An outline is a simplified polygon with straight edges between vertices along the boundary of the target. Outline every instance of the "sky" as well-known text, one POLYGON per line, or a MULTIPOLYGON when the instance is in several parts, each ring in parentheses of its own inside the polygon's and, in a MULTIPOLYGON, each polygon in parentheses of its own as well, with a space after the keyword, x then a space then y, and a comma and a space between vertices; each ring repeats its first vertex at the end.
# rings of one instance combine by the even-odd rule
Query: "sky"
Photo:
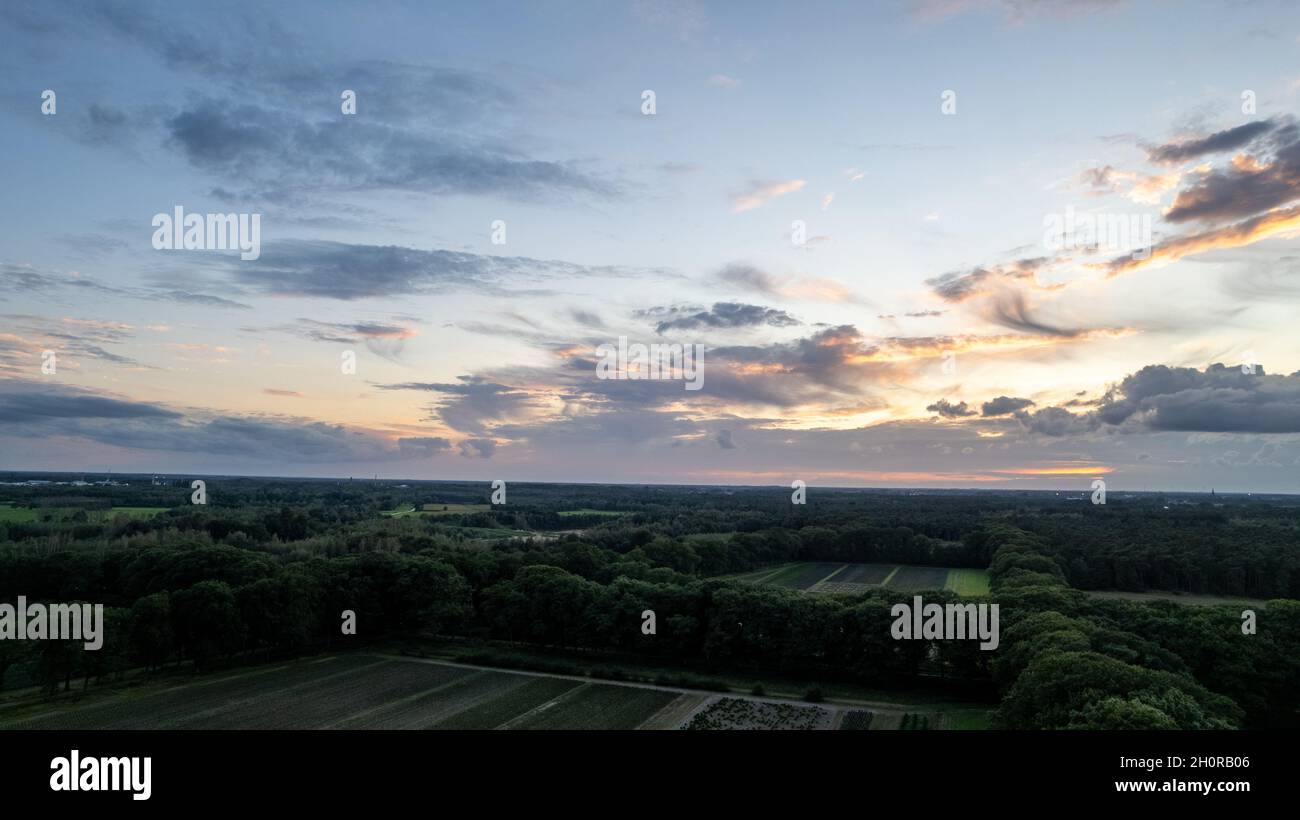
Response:
POLYGON ((940 0, 870 3, 553 2, 529 3, 6 3, 0 14, 0 469, 587 482, 1088 490, 1097 478, 1114 490, 1300 492, 1300 119, 1300 17, 1289 3, 940 0), (208 247, 213 214, 235 214, 258 226, 256 252, 208 247), (653 374, 609 353, 639 345, 681 345, 698 356, 653 374), (179 210, 200 220, 190 247, 170 247, 158 220, 179 210))

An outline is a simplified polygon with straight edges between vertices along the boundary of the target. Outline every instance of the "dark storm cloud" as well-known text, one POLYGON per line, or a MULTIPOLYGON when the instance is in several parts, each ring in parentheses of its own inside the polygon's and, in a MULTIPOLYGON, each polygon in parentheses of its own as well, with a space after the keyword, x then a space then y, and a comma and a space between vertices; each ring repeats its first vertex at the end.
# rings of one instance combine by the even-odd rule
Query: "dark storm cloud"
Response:
POLYGON ((1032 406, 1036 403, 1029 399, 1000 396, 983 403, 981 410, 982 417, 992 417, 1008 415, 1032 406))
POLYGON ((1096 412, 1099 418, 1112 425, 1134 419, 1153 430, 1217 432, 1270 433, 1300 432, 1300 372, 1284 376, 1265 374, 1263 366, 1255 366, 1254 373, 1243 372, 1243 367, 1215 363, 1202 371, 1191 368, 1173 368, 1165 366, 1149 366, 1127 377, 1103 398, 1096 412))
POLYGON ((1023 411, 1018 412, 1014 415, 1028 432, 1054 437, 1081 435, 1095 431, 1101 424, 1094 414, 1078 415, 1059 407, 1047 407, 1033 412, 1023 411))
POLYGON ((926 407, 927 411, 935 413, 945 418, 955 418, 966 417, 976 415, 974 410, 969 409, 966 402, 962 402, 954 404, 945 399, 941 399, 936 402, 926 407))
POLYGON ((70 392, 58 392, 25 391, 0 393, 0 422, 16 425, 34 423, 41 423, 56 419, 171 419, 180 418, 181 414, 152 404, 122 400, 84 393, 70 392))
POLYGON ((1253 373, 1244 372, 1242 367, 1215 363, 1204 369, 1150 365, 1126 377, 1097 402, 1095 411, 1076 415, 1061 407, 1047 407, 1034 413, 1020 412, 1014 414, 1029 431, 1054 436, 1072 435, 1109 426, 1128 431, 1169 432, 1207 432, 1257 434, 1300 433, 1300 372, 1284 376, 1266 375, 1262 366, 1256 366, 1253 373))
POLYGON ((1192 221, 1211 222, 1239 219, 1259 214, 1300 198, 1300 128, 1293 120, 1275 125, 1269 123, 1271 131, 1255 145, 1253 156, 1222 168, 1217 168, 1202 176, 1191 186, 1179 192, 1164 218, 1174 224, 1192 221))
POLYGON ((659 321, 656 325, 656 333, 661 334, 674 329, 727 328, 765 326, 782 327, 802 324, 785 311, 756 305, 722 302, 713 305, 711 309, 697 311, 668 309, 672 317, 659 321))
POLYGON ((5 433, 29 439, 71 438, 92 441, 124 449, 248 457, 263 461, 324 462, 395 459, 428 453, 433 443, 400 448, 376 433, 290 416, 241 416, 197 410, 179 410, 152 403, 127 400, 76 389, 17 380, 0 381, 0 419, 5 433))
POLYGON ((1274 123, 1268 120, 1261 120, 1220 131, 1202 138, 1170 143, 1147 148, 1148 158, 1153 162, 1164 164, 1175 164, 1206 155, 1239 148, 1249 143, 1257 137, 1273 129, 1274 123))

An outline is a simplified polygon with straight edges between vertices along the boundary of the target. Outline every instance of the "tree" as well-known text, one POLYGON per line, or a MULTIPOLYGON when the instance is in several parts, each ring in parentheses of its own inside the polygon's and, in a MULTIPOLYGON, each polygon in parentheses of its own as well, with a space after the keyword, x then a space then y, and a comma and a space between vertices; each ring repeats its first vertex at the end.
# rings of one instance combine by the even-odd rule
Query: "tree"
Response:
POLYGON ((132 605, 129 626, 129 643, 131 652, 135 659, 144 665, 147 672, 160 667, 174 651, 174 634, 172 626, 171 595, 164 591, 140 598, 132 605))
POLYGON ((205 669, 213 659, 230 654, 242 645, 244 632, 235 593, 228 584, 218 581, 203 581, 187 589, 174 593, 171 600, 175 633, 182 649, 194 662, 196 669, 205 669))

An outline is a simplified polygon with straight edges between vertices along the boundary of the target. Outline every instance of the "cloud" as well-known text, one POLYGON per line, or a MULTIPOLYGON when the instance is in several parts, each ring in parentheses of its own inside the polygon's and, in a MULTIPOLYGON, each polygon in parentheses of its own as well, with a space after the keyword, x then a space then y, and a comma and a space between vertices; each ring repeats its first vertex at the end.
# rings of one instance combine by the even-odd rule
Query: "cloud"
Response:
POLYGON ((32 390, 0 393, 0 423, 23 425, 61 419, 178 419, 181 414, 153 404, 118 399, 82 392, 48 392, 32 390))
POLYGON ((993 11, 1000 12, 1005 22, 1010 25, 1022 25, 1034 19, 1046 16, 1065 18, 1114 8, 1124 4, 1127 0, 911 0, 912 13, 917 20, 927 23, 939 23, 968 12, 980 12, 993 11))
POLYGON ((1023 292, 1011 289, 1004 289, 995 294, 985 305, 985 318, 1004 327, 1045 336, 1055 336, 1065 338, 1073 338, 1085 333, 1081 328, 1062 328, 1051 325, 1034 316, 1023 292))
POLYGON ((1150 174, 1121 170, 1107 165, 1102 167, 1087 169, 1080 173, 1079 181, 1097 193, 1118 193, 1137 203, 1152 205, 1159 203, 1165 193, 1177 187, 1181 177, 1180 173, 1150 174))
MULTIPOLYGON (((124 9, 87 2, 50 3, 17 19, 35 37, 123 43, 136 54, 151 55, 176 75, 187 75, 204 96, 188 96, 179 106, 163 97, 131 111, 91 100, 79 139, 134 143, 142 155, 160 140, 196 167, 220 178, 236 198, 282 201, 308 193, 396 190, 419 194, 486 194, 522 200, 575 196, 613 197, 621 186, 571 162, 527 155, 526 113, 533 94, 517 91, 501 69, 490 73, 378 60, 344 61, 309 59, 313 45, 272 15, 232 9, 222 12, 219 25, 205 31, 202 19, 182 28, 151 8, 124 9), (326 107, 303 106, 326 88, 356 90, 358 115, 343 116, 337 95, 326 107)), ((521 74, 519 83, 533 82, 521 74)))
POLYGON ((512 281, 532 282, 585 277, 619 278, 636 275, 673 276, 669 271, 632 269, 616 266, 586 266, 561 261, 477 254, 444 250, 420 250, 408 247, 363 245, 320 240, 285 240, 264 243, 260 259, 251 262, 227 257, 212 257, 210 261, 248 289, 279 296, 301 296, 349 300, 436 292, 450 288, 473 288, 482 292, 503 293, 512 281))
POLYGON ((176 148, 194 166, 245 186, 235 192, 241 198, 277 200, 295 192, 393 190, 424 194, 489 194, 517 199, 577 193, 609 197, 617 195, 619 186, 578 169, 575 164, 519 157, 475 139, 452 137, 441 131, 425 131, 413 126, 360 119, 342 125, 332 119, 309 120, 290 109, 213 99, 200 102, 163 122, 168 144, 176 148))
POLYGON ((775 198, 800 190, 807 184, 802 178, 782 181, 773 181, 751 180, 745 188, 731 197, 733 213, 738 213, 758 208, 775 198))
POLYGON ((1149 366, 1127 377, 1103 398, 1096 412, 1097 416, 1110 425, 1136 420, 1150 430, 1215 432, 1284 433, 1300 432, 1300 372, 1285 376, 1266 376, 1262 366, 1257 366, 1254 373, 1244 373, 1242 367, 1215 363, 1201 371, 1191 368, 1173 368, 1161 365, 1149 366))
POLYGON ((1274 130, 1258 145, 1255 155, 1240 154, 1226 167, 1210 170, 1198 176, 1194 184, 1178 193, 1173 203, 1164 215, 1165 220, 1175 224, 1192 221, 1212 223, 1252 216, 1300 199, 1300 128, 1293 121, 1277 126, 1267 123, 1274 130))
POLYGON ((1204 137, 1190 139, 1148 147, 1147 154, 1150 161, 1161 164, 1174 164, 1183 162, 1209 154, 1236 149, 1249 143, 1257 137, 1275 127, 1273 122, 1266 120, 1252 122, 1214 133, 1204 137))
POLYGON ((154 369, 130 357, 107 349, 103 346, 125 344, 134 338, 134 327, 128 324, 70 317, 49 318, 38 316, 9 314, 2 317, 14 332, 0 332, 0 373, 7 371, 16 375, 39 369, 45 351, 53 351, 57 368, 78 369, 81 359, 93 359, 133 368, 154 369))
POLYGON ((208 294, 177 290, 162 290, 144 297, 190 304, 229 309, 252 309, 249 305, 208 294))
POLYGON ((1272 237, 1293 235, 1300 230, 1300 206, 1275 210, 1231 225, 1172 238, 1155 244, 1145 258, 1129 255, 1118 257, 1103 265, 1108 277, 1152 266, 1176 261, 1185 257, 1214 250, 1246 246, 1272 237))
POLYGON ((730 450, 734 450, 737 446, 734 442, 732 436, 732 431, 728 429, 719 430, 716 436, 716 441, 721 449, 730 450))
POLYGON ((1031 257, 986 267, 977 267, 967 271, 952 272, 928 279, 925 284, 937 295, 947 302, 960 302, 1009 282, 1033 283, 1036 273, 1051 262, 1050 257, 1031 257))
POLYGON ((484 434, 488 424, 525 414, 538 408, 539 404, 529 391, 489 381, 477 376, 462 376, 460 383, 404 383, 375 385, 378 389, 426 391, 445 396, 431 410, 449 428, 473 434, 484 434))
POLYGON ((698 311, 676 308, 658 309, 670 313, 670 317, 656 323, 655 332, 661 335, 670 330, 709 328, 731 328, 765 326, 784 327, 802 324, 785 311, 756 305, 725 302, 714 303, 711 309, 698 311))
POLYGON ((582 309, 572 308, 569 312, 570 317, 575 321, 587 327, 598 329, 604 329, 607 327, 604 321, 596 314, 582 309))
POLYGON ((680 39, 684 41, 691 39, 708 28, 709 24, 708 18, 703 6, 696 0, 634 0, 632 7, 634 12, 645 24, 670 30, 680 39))
POLYGON ((431 456, 451 449, 452 444, 449 439, 442 437, 402 437, 397 440, 398 447, 403 453, 418 456, 431 456))
POLYGON ((993 417, 1011 414, 1034 405, 1034 401, 1024 398, 1016 398, 1005 396, 1000 396, 983 403, 980 414, 984 417, 993 417))
POLYGON ((729 76, 725 74, 714 74, 709 79, 709 84, 723 89, 732 90, 741 86, 742 82, 738 79, 729 76))
POLYGON ((746 263, 733 263, 725 266, 714 275, 718 281, 772 297, 836 303, 853 303, 866 304, 866 300, 838 281, 828 278, 803 277, 792 275, 778 276, 746 263))
POLYGON ((124 288, 105 285, 94 278, 77 272, 66 273, 43 271, 25 264, 0 263, 0 289, 15 291, 40 291, 60 289, 70 289, 96 293, 100 295, 154 301, 166 301, 224 308, 251 309, 248 305, 207 294, 169 287, 124 288))
POLYGON ((951 419, 976 415, 974 410, 969 409, 966 402, 961 402, 954 405, 945 399, 941 399, 936 402, 926 407, 927 411, 939 414, 942 417, 951 419))
POLYGON ((463 440, 459 443, 460 455, 467 458, 474 458, 489 459, 494 455, 497 445, 495 441, 491 439, 472 438, 463 440))
POLYGON ((1244 373, 1241 367, 1214 363, 1202 371, 1194 368, 1151 365, 1131 374, 1107 392, 1090 413, 1076 415, 1060 407, 1046 407, 1034 413, 1016 412, 1016 417, 1029 431, 1051 436, 1071 435, 1096 430, 1105 425, 1126 431, 1267 434, 1300 433, 1300 372, 1285 376, 1269 376, 1258 365, 1253 373, 1244 373))
POLYGON ((1014 415, 1028 432, 1054 437, 1087 434, 1097 429, 1101 424, 1093 414, 1077 415, 1059 407, 1046 407, 1034 412, 1021 411, 1014 415))
POLYGON ((46 444, 66 439, 90 441, 127 451, 196 454, 208 459, 238 457, 270 465, 292 462, 333 463, 366 460, 387 460, 403 458, 403 452, 381 433, 294 416, 270 415, 238 415, 191 408, 175 408, 156 403, 135 401, 79 389, 17 380, 0 381, 0 420, 4 427, 3 434, 46 444))

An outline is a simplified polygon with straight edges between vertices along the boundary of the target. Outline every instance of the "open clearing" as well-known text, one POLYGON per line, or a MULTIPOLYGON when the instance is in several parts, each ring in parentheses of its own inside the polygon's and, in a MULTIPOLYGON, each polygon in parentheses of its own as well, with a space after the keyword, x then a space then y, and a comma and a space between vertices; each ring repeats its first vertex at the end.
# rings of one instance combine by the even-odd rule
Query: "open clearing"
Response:
POLYGON ((414 505, 408 504, 398 509, 382 511, 381 515, 394 518, 416 516, 431 516, 468 514, 486 512, 491 510, 490 504, 440 503, 425 503, 418 510, 414 505))
MULTIPOLYGON (((24 507, 7 504, 0 504, 0 523, 24 523, 42 521, 48 516, 52 521, 67 521, 82 510, 77 507, 24 507)), ((151 518, 169 508, 163 507, 115 507, 85 509, 86 521, 99 523, 119 517, 138 518, 151 518)))
POLYGON ((885 588, 906 592, 945 589, 969 596, 983 596, 989 593, 988 570, 887 564, 869 564, 826 562, 801 562, 763 569, 733 577, 748 583, 767 584, 805 591, 823 593, 859 594, 873 588, 885 588))
MULTIPOLYGON (((160 682, 92 694, 81 702, 13 702, 0 710, 0 729, 739 729, 901 728, 905 714, 917 712, 915 706, 807 703, 786 699, 736 694, 722 695, 647 684, 620 683, 576 677, 504 670, 365 652, 300 660, 175 682, 160 682)), ((945 728, 944 710, 926 711, 926 725, 945 728)))
POLYGON ((615 517, 624 515, 627 513, 620 511, 588 509, 569 510, 559 511, 557 515, 564 516, 596 516, 615 517))
POLYGON ((1084 590, 1088 595, 1096 597, 1141 602, 1148 602, 1160 600, 1192 605, 1207 606, 1231 604, 1264 609, 1267 601, 1260 599, 1190 593, 1180 593, 1155 590, 1144 592, 1084 590))

